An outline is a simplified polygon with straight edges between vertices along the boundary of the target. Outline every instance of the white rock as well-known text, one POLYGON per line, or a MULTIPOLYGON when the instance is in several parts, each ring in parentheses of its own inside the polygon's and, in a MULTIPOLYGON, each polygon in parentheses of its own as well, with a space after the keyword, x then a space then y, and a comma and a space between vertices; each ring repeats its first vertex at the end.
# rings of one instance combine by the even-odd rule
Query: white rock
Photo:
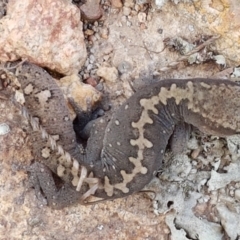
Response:
POLYGON ((215 190, 222 188, 223 188, 232 181, 236 181, 236 182, 240 181, 240 174, 239 176, 240 168, 240 163, 238 162, 236 163, 231 163, 227 168, 226 166, 227 173, 219 173, 214 170, 211 171, 211 177, 207 184, 210 191, 215 190))
POLYGON ((159 8, 159 9, 163 7, 163 5, 168 1, 166 0, 155 0, 155 5, 156 3, 157 8, 159 8))
POLYGON ((240 200, 240 189, 236 189, 238 190, 235 190, 235 194, 234 194, 236 199, 239 200, 240 200))
POLYGON ((238 238, 238 237, 240 234, 240 216, 236 212, 230 211, 224 204, 220 204, 218 205, 217 206, 217 210, 220 216, 221 222, 221 223, 231 240, 239 239, 238 238))
POLYGON ((10 128, 8 124, 4 123, 1 123, 0 126, 0 135, 4 135, 10 132, 10 128))

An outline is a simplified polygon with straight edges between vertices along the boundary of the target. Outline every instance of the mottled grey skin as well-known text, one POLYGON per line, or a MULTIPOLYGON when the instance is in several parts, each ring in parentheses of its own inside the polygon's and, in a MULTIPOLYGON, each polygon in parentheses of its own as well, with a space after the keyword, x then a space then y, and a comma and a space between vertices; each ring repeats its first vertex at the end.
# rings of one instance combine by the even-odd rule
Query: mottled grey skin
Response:
MULTIPOLYGON (((82 166, 84 164, 80 155, 75 133, 73 130, 73 126, 64 96, 53 78, 43 69, 35 65, 29 63, 25 63, 18 68, 17 69, 16 74, 21 85, 26 101, 25 105, 33 117, 37 118, 43 128, 52 136, 57 136, 57 143, 63 147, 65 151, 69 152, 82 166)), ((81 189, 83 192, 76 192, 76 187, 73 187, 71 183, 73 177, 71 173, 72 163, 65 163, 65 171, 61 178, 65 184, 62 188, 58 189, 56 187, 52 177, 52 172, 57 174, 57 168, 61 160, 59 155, 54 151, 49 148, 49 142, 42 138, 38 130, 29 132, 29 141, 32 146, 32 152, 36 162, 30 167, 31 175, 31 181, 39 195, 41 188, 46 196, 49 205, 55 208, 60 208, 71 204, 79 200, 82 195, 86 190, 86 188, 81 189), (41 152, 45 149, 49 150, 49 156, 41 152)), ((13 67, 16 64, 12 64, 13 67)))
MULTIPOLYGON (((48 133, 54 136, 58 136, 57 142, 63 146, 66 151, 70 152, 73 157, 80 160, 77 148, 76 136, 73 130, 72 124, 66 102, 60 89, 52 77, 44 70, 32 64, 25 63, 20 67, 18 69, 17 76, 22 88, 26 101, 25 105, 30 112, 32 116, 37 118, 42 126, 45 128, 48 133), (39 97, 42 92, 43 97, 39 97)), ((30 142, 31 142, 33 151, 36 158, 44 163, 48 160, 48 166, 52 171, 56 172, 57 163, 50 159, 42 158, 41 150, 46 147, 46 141, 42 139, 38 131, 34 131, 30 133, 31 138, 30 142)), ((70 181, 65 178, 66 174, 63 178, 64 181, 70 181)))
MULTIPOLYGON (((160 95, 162 99, 166 98, 166 104, 160 102, 154 106, 158 112, 156 115, 152 110, 148 110, 148 116, 152 119, 152 123, 146 123, 143 127, 144 131, 144 138, 152 143, 152 147, 148 148, 145 146, 143 149, 143 155, 142 166, 148 169, 146 174, 137 173, 127 185, 129 191, 124 193, 119 189, 113 188, 112 198, 121 197, 141 190, 153 177, 157 170, 161 168, 162 164, 162 160, 168 141, 174 130, 175 126, 184 122, 191 124, 205 133, 223 136, 231 135, 240 132, 240 86, 234 83, 226 80, 196 79, 190 79, 186 80, 165 80, 151 85, 136 93, 123 104, 116 112, 113 116, 105 131, 102 150, 97 162, 103 161, 109 163, 110 170, 113 162, 115 169, 104 172, 95 170, 95 176, 101 179, 107 176, 110 180, 111 186, 123 181, 122 170, 130 174, 135 166, 129 161, 129 157, 136 157, 139 149, 138 146, 132 146, 130 142, 133 139, 137 139, 139 135, 138 129, 132 127, 132 122, 137 122, 142 114, 143 108, 139 103, 141 99, 150 99, 154 96, 160 95), (161 88, 167 91, 167 95, 161 94, 161 88), (175 84, 179 90, 170 88, 175 84), (115 121, 119 121, 119 125, 115 125, 115 121), (190 81, 192 86, 187 86, 190 81), (127 104, 129 108, 125 110, 127 104), (118 141, 122 145, 117 145, 118 141), (111 159, 116 158, 115 162, 111 159), (176 98, 179 103, 176 103, 176 98), (109 133, 107 129, 110 129, 109 133)), ((111 197, 103 191, 98 191, 96 195, 104 198, 111 197)), ((91 153, 91 144, 87 152, 89 159, 93 159, 91 153)), ((91 138, 95 138, 94 133, 91 138)), ((94 168, 96 169, 97 163, 94 168)))
MULTIPOLYGON (((49 133, 60 137, 58 141, 80 164, 87 167, 88 173, 92 172, 94 176, 100 180, 102 187, 98 189, 94 195, 103 199, 113 199, 123 197, 141 190, 153 177, 162 165, 162 159, 168 142, 176 126, 185 122, 198 128, 205 133, 223 136, 231 135, 240 132, 240 85, 227 80, 198 79, 176 80, 165 80, 150 85, 134 94, 112 115, 110 122, 97 119, 96 124, 92 129, 91 135, 88 141, 85 155, 81 154, 77 145, 74 131, 69 116, 66 104, 61 92, 50 76, 40 68, 33 65, 24 64, 18 78, 24 90, 30 82, 37 90, 26 95, 26 105, 34 116, 38 116, 49 133), (51 95, 46 102, 40 106, 36 98, 36 94, 45 89, 50 89, 51 95)), ((66 206, 78 201, 82 195, 88 188, 85 184, 80 192, 76 192, 71 184, 72 178, 71 165, 63 164, 65 168, 64 174, 60 176, 66 184, 63 189, 57 190, 52 180, 46 167, 37 166, 35 170, 38 181, 51 206, 59 208, 66 206)), ((48 158, 43 158, 41 151, 47 144, 35 133, 31 133, 33 144, 33 152, 37 160, 59 175, 57 169, 59 162, 59 156, 55 156, 52 151, 48 158)))

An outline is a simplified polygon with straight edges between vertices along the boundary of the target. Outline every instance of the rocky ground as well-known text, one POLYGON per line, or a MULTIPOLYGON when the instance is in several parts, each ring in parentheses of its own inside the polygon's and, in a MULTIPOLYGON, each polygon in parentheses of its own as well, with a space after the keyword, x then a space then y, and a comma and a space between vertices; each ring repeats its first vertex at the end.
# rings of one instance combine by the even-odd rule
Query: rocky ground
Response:
MULTIPOLYGON (((154 1, 142 0, 110 1, 88 0, 84 3, 59 0, 52 1, 34 0, 0 0, 0 62, 26 59, 48 69, 55 77, 66 95, 71 94, 83 108, 86 107, 86 98, 91 99, 93 104, 102 96, 104 105, 110 104, 113 110, 141 86, 151 81, 170 78, 212 77, 229 78, 237 81, 239 76, 240 50, 239 44, 240 6, 237 0, 203 1, 158 0, 154 1)), ((240 235, 240 184, 239 137, 233 137, 225 139, 212 136, 205 136, 196 131, 191 135, 186 153, 178 156, 166 155, 166 163, 161 172, 145 189, 156 191, 156 197, 152 201, 153 195, 140 193, 124 198, 88 206, 74 206, 59 210, 53 210, 41 203, 36 197, 33 189, 28 187, 28 180, 25 168, 30 165, 33 158, 28 144, 26 131, 30 126, 10 101, 1 99, 0 132, 0 239, 171 239, 175 240, 190 239, 238 239, 240 235)))

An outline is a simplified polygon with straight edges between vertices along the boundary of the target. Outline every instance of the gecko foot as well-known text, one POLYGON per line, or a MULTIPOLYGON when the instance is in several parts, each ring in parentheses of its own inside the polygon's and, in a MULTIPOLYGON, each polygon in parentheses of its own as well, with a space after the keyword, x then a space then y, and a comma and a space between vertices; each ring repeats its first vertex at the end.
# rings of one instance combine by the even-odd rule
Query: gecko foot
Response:
POLYGON ((34 186, 37 197, 40 201, 43 201, 43 196, 45 196, 47 200, 47 204, 51 207, 55 209, 59 209, 68 206, 75 204, 73 203, 81 202, 82 193, 81 192, 77 192, 75 188, 70 184, 66 183, 61 186, 58 188, 55 183, 51 170, 46 166, 45 165, 38 162, 36 162, 30 166, 29 173, 30 171, 30 183, 34 186))

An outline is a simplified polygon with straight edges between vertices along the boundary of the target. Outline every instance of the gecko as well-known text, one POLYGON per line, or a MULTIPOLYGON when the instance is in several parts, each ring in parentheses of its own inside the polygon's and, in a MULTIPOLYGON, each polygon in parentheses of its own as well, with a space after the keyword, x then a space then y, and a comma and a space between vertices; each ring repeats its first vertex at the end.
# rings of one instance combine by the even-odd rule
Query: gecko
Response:
POLYGON ((135 93, 113 113, 110 119, 102 117, 94 121, 90 130, 85 149, 80 148, 69 113, 66 101, 60 89, 53 78, 43 69, 33 64, 25 62, 15 72, 25 97, 25 107, 29 113, 25 114, 33 126, 33 130, 29 133, 32 152, 36 161, 31 169, 31 173, 35 188, 46 196, 49 206, 57 209, 78 203, 83 203, 90 195, 102 200, 110 200, 127 196, 140 191, 150 182, 162 166, 162 160, 169 140, 176 128, 182 124, 188 124, 194 126, 204 133, 223 137, 238 134, 240 130, 240 86, 236 83, 229 80, 196 78, 192 79, 168 79, 150 84, 135 93), (56 176, 60 178, 61 182, 57 184, 55 180, 56 176))

